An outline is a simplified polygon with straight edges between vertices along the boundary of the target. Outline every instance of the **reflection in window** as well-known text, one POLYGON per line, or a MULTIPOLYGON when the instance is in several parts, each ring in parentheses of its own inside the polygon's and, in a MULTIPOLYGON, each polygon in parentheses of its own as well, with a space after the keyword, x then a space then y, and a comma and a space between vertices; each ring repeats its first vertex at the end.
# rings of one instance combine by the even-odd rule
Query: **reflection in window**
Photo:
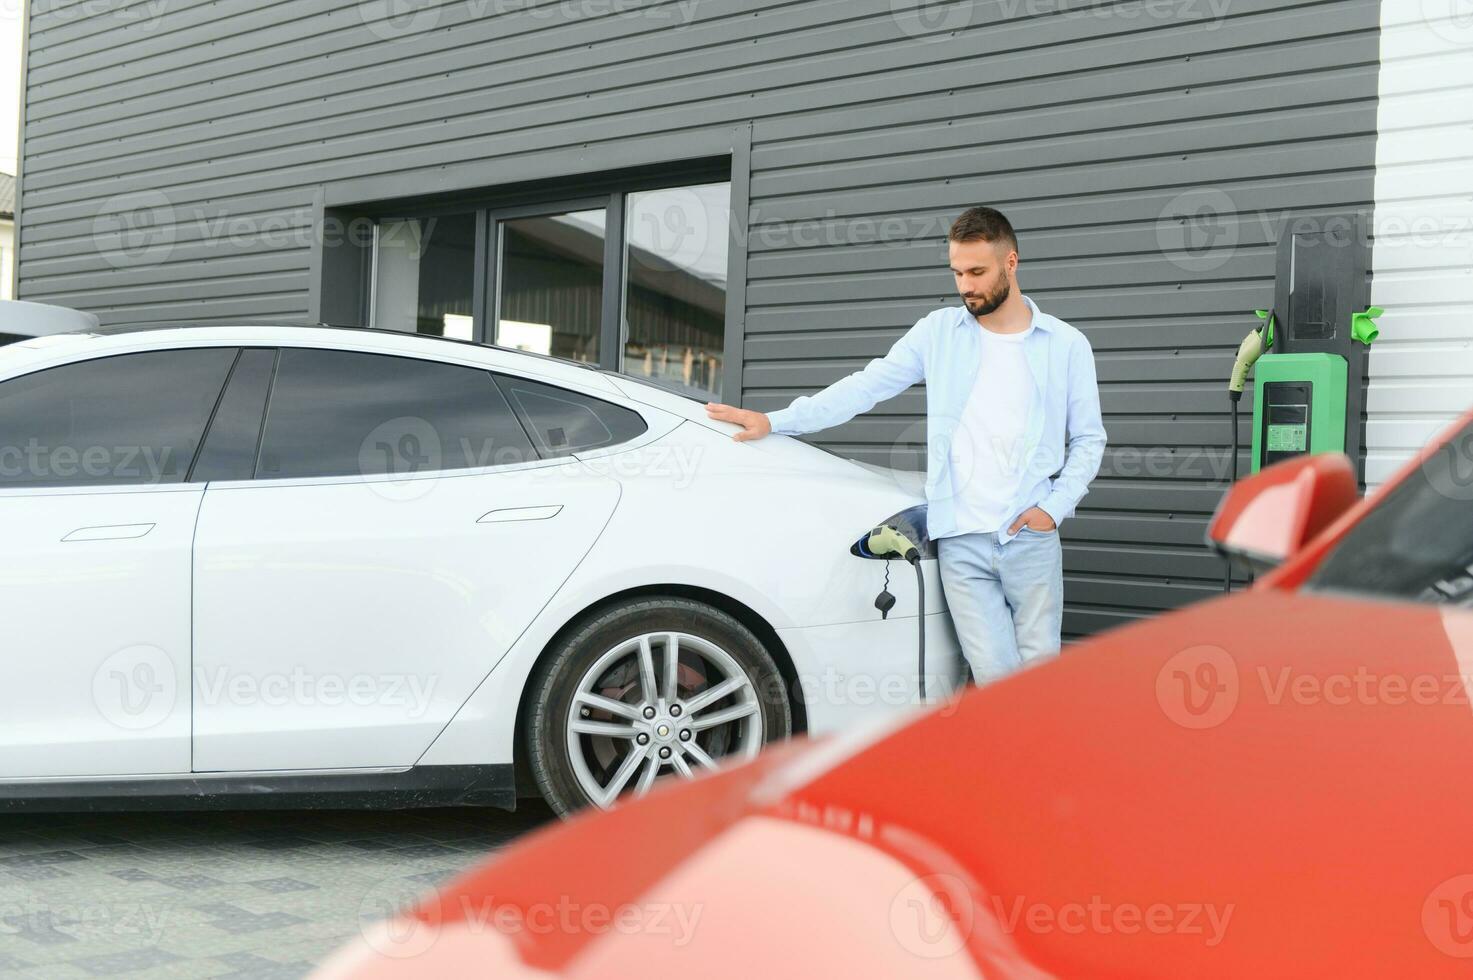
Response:
POLYGON ((472 340, 475 257, 475 217, 472 213, 426 218, 382 221, 377 228, 373 315, 372 323, 375 328, 472 340))
POLYGON ((598 363, 602 304, 606 211, 599 210, 504 221, 501 225, 501 264, 497 282, 500 293, 495 344, 587 363, 598 363))
POLYGON ((721 397, 729 239, 730 183, 719 183, 629 194, 627 201, 623 371, 703 399, 721 397))

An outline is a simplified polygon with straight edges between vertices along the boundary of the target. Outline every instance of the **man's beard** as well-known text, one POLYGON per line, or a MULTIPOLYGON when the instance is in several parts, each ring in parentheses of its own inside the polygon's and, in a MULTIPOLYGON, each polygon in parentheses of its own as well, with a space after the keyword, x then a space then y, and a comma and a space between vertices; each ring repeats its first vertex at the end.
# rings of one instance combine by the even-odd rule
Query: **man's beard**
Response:
POLYGON ((964 298, 965 304, 970 314, 974 317, 980 317, 988 315, 994 312, 1010 298, 1011 292, 1010 282, 1004 278, 999 287, 992 295, 980 300, 969 298, 964 298))

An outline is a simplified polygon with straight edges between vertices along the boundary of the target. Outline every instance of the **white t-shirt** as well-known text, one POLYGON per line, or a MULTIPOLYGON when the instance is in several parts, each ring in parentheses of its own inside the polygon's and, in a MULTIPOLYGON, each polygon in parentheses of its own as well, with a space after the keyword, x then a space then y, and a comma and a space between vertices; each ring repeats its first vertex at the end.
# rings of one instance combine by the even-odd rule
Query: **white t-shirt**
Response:
POLYGON ((1025 469, 1025 434, 1035 390, 1023 343, 1032 329, 1017 334, 999 334, 978 326, 981 333, 981 358, 978 373, 951 446, 952 466, 958 533, 993 533, 1014 516, 1009 511, 1025 469))

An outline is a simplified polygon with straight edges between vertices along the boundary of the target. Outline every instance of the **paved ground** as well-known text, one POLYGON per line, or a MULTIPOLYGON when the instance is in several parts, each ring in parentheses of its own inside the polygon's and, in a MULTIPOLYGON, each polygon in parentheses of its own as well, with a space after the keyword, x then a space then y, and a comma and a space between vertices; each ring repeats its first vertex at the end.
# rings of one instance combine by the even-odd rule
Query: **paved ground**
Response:
POLYGON ((368 923, 444 881, 525 832, 553 819, 542 806, 525 806, 516 815, 494 810, 443 810, 376 813, 319 812, 121 815, 0 815, 0 976, 61 980, 99 977, 298 978, 368 923))

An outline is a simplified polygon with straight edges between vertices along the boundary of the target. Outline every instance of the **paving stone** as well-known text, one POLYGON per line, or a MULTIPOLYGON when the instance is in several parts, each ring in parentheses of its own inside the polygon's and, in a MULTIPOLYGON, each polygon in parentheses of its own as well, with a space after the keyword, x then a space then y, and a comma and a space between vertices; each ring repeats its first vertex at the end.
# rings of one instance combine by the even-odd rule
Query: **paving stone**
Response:
POLYGON ((222 980, 289 980, 301 977, 313 968, 313 964, 305 959, 292 962, 283 962, 266 958, 252 953, 239 953, 228 956, 215 958, 230 971, 214 975, 222 980))
POLYGON ((478 810, 410 812, 251 812, 208 814, 0 815, 0 976, 46 980, 90 980, 102 976, 189 980, 303 977, 345 942, 359 935, 363 902, 388 883, 405 898, 440 886, 525 832, 553 819, 544 807, 511 814, 478 810))
POLYGON ((63 850, 59 851, 44 851, 26 854, 18 854, 4 857, 0 857, 0 865, 8 869, 55 865, 86 860, 84 856, 74 851, 63 850))
POLYGON ((99 976, 113 976, 143 970, 150 970, 178 959, 174 954, 155 948, 142 948, 123 952, 72 959, 71 963, 99 976))
POLYGON ((247 882, 249 886, 265 892, 276 894, 317 889, 318 885, 292 878, 280 877, 247 882))
POLYGON ((175 889, 192 891, 220 887, 223 883, 218 879, 200 874, 188 874, 162 878, 158 879, 159 883, 175 889))
POLYGON ((76 938, 57 928, 51 912, 45 909, 33 908, 22 914, 11 915, 0 921, 7 927, 4 931, 22 941, 43 946, 72 943, 76 942, 76 938))
POLYGON ((390 850, 402 846, 402 842, 389 837, 373 838, 347 841, 348 846, 370 851, 381 850, 390 850))
POLYGON ((422 857, 438 857, 455 856, 457 852, 454 848, 438 843, 427 843, 405 847, 395 848, 389 853, 396 858, 407 857, 417 858, 422 857))
POLYGON ((249 846, 269 850, 290 850, 317 846, 319 842, 303 836, 285 836, 278 838, 268 838, 250 842, 249 846))
POLYGON ((90 980, 94 976, 80 967, 64 963, 58 963, 32 968, 22 972, 16 976, 30 980, 90 980))
POLYGON ((4 873, 12 878, 23 881, 35 881, 48 880, 69 877, 70 873, 62 867, 53 865, 44 865, 31 867, 15 867, 6 869, 4 873))
POLYGON ((122 880, 135 882, 137 881, 156 880, 156 876, 151 872, 138 868, 125 868, 108 872, 107 873, 122 880))

